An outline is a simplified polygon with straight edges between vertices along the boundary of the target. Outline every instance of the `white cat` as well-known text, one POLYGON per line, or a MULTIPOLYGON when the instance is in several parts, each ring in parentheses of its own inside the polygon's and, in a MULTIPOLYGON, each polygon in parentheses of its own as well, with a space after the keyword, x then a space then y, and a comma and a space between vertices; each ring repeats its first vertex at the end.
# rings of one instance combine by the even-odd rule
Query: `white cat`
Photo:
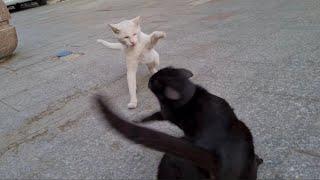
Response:
POLYGON ((140 16, 130 20, 125 20, 117 24, 109 24, 114 34, 120 43, 112 43, 99 39, 97 41, 108 47, 112 49, 120 49, 124 51, 127 67, 127 78, 130 97, 130 101, 128 104, 128 109, 137 108, 136 83, 136 74, 139 62, 147 65, 150 72, 153 74, 157 72, 157 68, 159 65, 159 54, 153 49, 159 39, 163 38, 166 36, 165 32, 159 31, 155 31, 148 35, 142 32, 140 26, 140 16))

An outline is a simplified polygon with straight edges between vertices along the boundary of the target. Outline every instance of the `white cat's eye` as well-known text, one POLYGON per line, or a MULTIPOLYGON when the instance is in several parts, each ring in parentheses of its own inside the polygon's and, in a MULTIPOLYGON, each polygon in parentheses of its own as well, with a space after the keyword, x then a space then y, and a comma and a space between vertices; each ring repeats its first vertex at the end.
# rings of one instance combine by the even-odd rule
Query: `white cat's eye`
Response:
POLYGON ((128 36, 123 37, 126 38, 126 39, 130 37, 128 36))

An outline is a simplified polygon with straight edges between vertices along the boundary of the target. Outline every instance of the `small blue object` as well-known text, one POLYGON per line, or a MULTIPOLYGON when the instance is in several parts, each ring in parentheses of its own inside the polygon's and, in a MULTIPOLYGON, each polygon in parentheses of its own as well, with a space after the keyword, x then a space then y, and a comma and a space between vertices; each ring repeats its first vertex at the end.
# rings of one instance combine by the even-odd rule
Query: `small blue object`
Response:
POLYGON ((65 50, 63 50, 61 51, 55 55, 60 58, 60 57, 64 57, 69 55, 73 53, 73 52, 65 50))

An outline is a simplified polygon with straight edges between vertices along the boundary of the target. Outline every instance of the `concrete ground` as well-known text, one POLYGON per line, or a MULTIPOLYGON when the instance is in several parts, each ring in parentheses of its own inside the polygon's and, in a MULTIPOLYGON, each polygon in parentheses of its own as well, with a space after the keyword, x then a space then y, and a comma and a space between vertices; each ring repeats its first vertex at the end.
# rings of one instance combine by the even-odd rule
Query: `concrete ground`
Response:
MULTIPOLYGON (((140 67, 138 75, 138 89, 139 107, 134 110, 127 110, 128 95, 125 72, 125 63, 119 52, 107 49, 94 41, 99 38, 115 40, 106 24, 141 15, 143 19, 142 30, 149 33, 155 30, 163 30, 167 32, 167 38, 158 44, 157 49, 160 53, 161 67, 172 65, 191 69, 194 73, 193 81, 205 87, 211 92, 228 100, 240 118, 250 127, 254 137, 257 154, 264 159, 264 163, 259 170, 258 179, 320 179, 320 24, 320 1, 316 0, 190 0, 186 1, 174 0, 94 0, 72 0, 61 3, 29 9, 12 14, 12 22, 17 28, 19 39, 19 45, 14 58, 0 65, 0 179, 10 178, 29 179, 33 178, 46 179, 155 179, 157 165, 162 154, 131 143, 122 138, 100 120, 91 100, 93 94, 100 92, 108 95, 112 100, 115 109, 130 120, 141 117, 159 109, 156 100, 147 88, 147 81, 150 76, 146 67, 140 67), (61 50, 72 50, 75 55, 60 59, 53 56, 61 50)), ((150 124, 150 126, 174 135, 182 135, 178 129, 166 122, 150 124)))

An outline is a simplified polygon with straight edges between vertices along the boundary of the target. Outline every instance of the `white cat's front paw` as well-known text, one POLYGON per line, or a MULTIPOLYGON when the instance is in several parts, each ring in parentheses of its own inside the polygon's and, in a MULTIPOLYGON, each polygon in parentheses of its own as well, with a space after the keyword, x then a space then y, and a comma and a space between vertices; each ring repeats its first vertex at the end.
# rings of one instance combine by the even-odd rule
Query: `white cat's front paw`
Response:
POLYGON ((166 36, 167 36, 165 32, 161 31, 161 38, 166 38, 166 36))
POLYGON ((137 107, 137 102, 129 102, 131 103, 127 103, 129 104, 127 105, 129 109, 133 109, 137 107))
POLYGON ((166 37, 166 33, 162 31, 155 31, 154 34, 157 38, 165 38, 166 37))
POLYGON ((99 43, 103 43, 105 41, 101 39, 99 39, 95 40, 99 43))

